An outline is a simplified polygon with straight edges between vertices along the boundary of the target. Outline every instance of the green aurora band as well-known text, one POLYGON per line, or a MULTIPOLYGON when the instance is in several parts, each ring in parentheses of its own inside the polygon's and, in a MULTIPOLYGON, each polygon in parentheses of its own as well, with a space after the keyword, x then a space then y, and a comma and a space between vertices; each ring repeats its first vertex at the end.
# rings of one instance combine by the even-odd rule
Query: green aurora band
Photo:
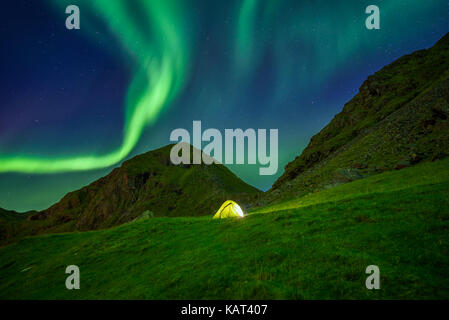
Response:
MULTIPOLYGON (((122 144, 110 153, 60 157, 13 155, 0 155, 0 172, 39 173, 58 173, 106 168, 123 160, 135 147, 146 127, 154 124, 163 109, 169 106, 186 81, 191 48, 188 38, 186 22, 190 22, 186 7, 189 1, 176 0, 77 0, 82 12, 81 30, 86 32, 86 36, 95 38, 96 34, 90 24, 95 22, 85 18, 98 16, 116 37, 135 63, 134 77, 128 89, 125 105, 126 109, 122 144)), ((381 45, 386 37, 395 32, 385 27, 368 37, 363 21, 367 18, 363 8, 372 3, 368 0, 340 1, 328 0, 323 11, 311 1, 277 0, 241 0, 235 2, 235 17, 232 44, 234 48, 235 86, 242 87, 262 62, 268 51, 276 62, 276 82, 271 89, 275 98, 272 105, 280 104, 290 91, 301 92, 302 88, 319 88, 331 77, 351 63, 350 59, 354 52, 369 52, 370 48, 381 45)), ((406 1, 382 1, 382 24, 395 25, 397 30, 406 30, 411 19, 398 19, 398 13, 407 12, 407 17, 416 17, 434 11, 437 7, 433 1, 410 0, 406 1)), ((49 0, 62 15, 71 1, 49 0)))
MULTIPOLYGON (((280 91, 286 88, 293 88, 299 92, 298 88, 321 87, 325 81, 351 63, 350 58, 355 52, 366 51, 375 46, 382 45, 386 36, 393 36, 395 31, 386 27, 382 28, 375 33, 366 30, 365 25, 366 14, 364 9, 373 3, 368 0, 324 0, 319 2, 311 1, 279 0, 241 0, 236 9, 237 17, 236 21, 234 53, 235 63, 235 69, 239 79, 243 79, 254 71, 263 61, 264 54, 270 53, 276 61, 276 88, 272 88, 273 92, 283 95, 280 91)), ((411 19, 397 19, 402 12, 406 12, 408 17, 419 17, 435 10, 437 2, 443 0, 433 1, 410 0, 404 1, 388 1, 382 0, 377 3, 381 9, 381 24, 385 26, 394 26, 399 30, 407 29, 411 19)))
MULTIPOLYGON (((136 62, 136 71, 127 93, 125 122, 123 140, 120 146, 109 153, 101 155, 88 155, 54 158, 31 156, 9 155, 0 155, 0 172, 43 173, 53 173, 88 170, 108 167, 124 159, 136 145, 145 127, 154 123, 162 110, 176 96, 183 84, 187 69, 188 51, 183 33, 183 28, 179 14, 182 10, 177 2, 171 0, 157 1, 147 1, 141 0, 133 3, 134 7, 146 22, 147 28, 137 24, 136 19, 129 14, 130 4, 125 0, 101 0, 89 1, 85 0, 77 3, 82 3, 83 12, 87 9, 99 15, 111 31, 116 35, 126 51, 130 53, 136 62)), ((60 11, 69 4, 59 0, 54 2, 60 11)), ((82 22, 81 30, 89 29, 89 24, 82 22)))

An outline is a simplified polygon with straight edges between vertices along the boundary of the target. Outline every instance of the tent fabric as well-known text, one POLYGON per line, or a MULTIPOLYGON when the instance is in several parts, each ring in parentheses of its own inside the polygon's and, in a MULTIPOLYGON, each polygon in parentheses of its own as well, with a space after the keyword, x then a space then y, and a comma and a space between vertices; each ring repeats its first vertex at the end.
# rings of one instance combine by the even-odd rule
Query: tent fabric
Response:
POLYGON ((213 219, 222 218, 238 217, 242 217, 244 216, 243 211, 237 203, 231 200, 226 200, 212 218, 215 218, 213 219))

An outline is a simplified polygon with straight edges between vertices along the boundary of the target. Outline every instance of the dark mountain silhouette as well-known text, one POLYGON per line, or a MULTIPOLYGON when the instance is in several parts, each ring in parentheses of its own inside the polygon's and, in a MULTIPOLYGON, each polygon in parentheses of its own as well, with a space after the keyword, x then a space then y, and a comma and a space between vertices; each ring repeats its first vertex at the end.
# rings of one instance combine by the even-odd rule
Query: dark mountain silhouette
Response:
POLYGON ((140 217, 161 216, 169 217, 213 215, 225 200, 231 199, 237 201, 244 209, 246 204, 253 201, 260 194, 259 190, 245 183, 223 165, 219 164, 205 165, 173 165, 170 160, 171 145, 165 147, 137 156, 125 162, 106 176, 81 189, 67 194, 59 202, 47 209, 37 213, 27 215, 28 219, 20 219, 8 226, 24 235, 37 234, 45 232, 56 232, 80 230, 91 230, 105 228, 124 223, 140 217))
POLYGON ((31 211, 23 213, 19 213, 15 211, 11 210, 7 210, 0 207, 0 244, 8 239, 13 239, 19 234, 24 234, 22 227, 24 223, 26 223, 28 217, 36 213, 36 211, 31 211))
POLYGON ((52 218, 62 222, 69 221, 76 221, 76 228, 81 230, 107 227, 129 221, 139 216, 146 211, 150 211, 156 216, 197 216, 213 214, 226 199, 235 199, 243 204, 259 193, 257 189, 245 183, 222 164, 204 165, 173 165, 170 160, 171 145, 137 156, 123 163, 121 167, 115 169, 108 175, 77 191, 69 193, 59 202, 48 209, 30 217, 30 220, 36 220, 52 218))
POLYGON ((360 88, 358 93, 328 125, 312 138, 309 144, 299 157, 287 165, 284 173, 267 193, 264 201, 259 203, 272 202, 278 199, 301 195, 320 190, 389 170, 400 169, 424 161, 440 159, 446 157, 449 153, 449 33, 434 46, 427 50, 421 50, 401 58, 387 66, 367 79, 360 88))

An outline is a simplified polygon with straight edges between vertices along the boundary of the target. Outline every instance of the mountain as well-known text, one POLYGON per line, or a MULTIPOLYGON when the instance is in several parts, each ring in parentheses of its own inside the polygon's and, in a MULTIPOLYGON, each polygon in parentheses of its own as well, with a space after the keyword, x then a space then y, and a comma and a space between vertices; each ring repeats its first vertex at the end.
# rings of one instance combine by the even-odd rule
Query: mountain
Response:
POLYGON ((264 203, 318 191, 385 171, 404 168, 422 161, 441 159, 449 154, 449 33, 434 46, 427 50, 421 50, 401 58, 371 76, 364 82, 356 96, 345 105, 341 113, 337 114, 329 124, 316 135, 312 139, 301 155, 287 165, 284 173, 267 193, 264 203))
POLYGON ((0 208, 0 220, 1 222, 6 221, 18 221, 26 219, 29 216, 36 213, 36 211, 31 211, 23 213, 19 213, 15 211, 11 210, 7 210, 2 208, 0 208))
POLYGON ((2 218, 4 214, 6 216, 13 213, 15 212, 13 211, 8 210, 1 208, 0 208, 0 215, 2 218))
POLYGON ((23 231, 20 230, 21 226, 26 222, 28 217, 36 213, 36 211, 31 211, 23 213, 19 213, 15 211, 0 208, 0 243, 12 238, 19 234, 22 234, 23 231))
POLYGON ((30 215, 22 228, 28 230, 25 234, 35 234, 45 232, 57 232, 79 230, 90 230, 110 227, 127 222, 142 216, 161 216, 168 217, 213 215, 225 200, 231 199, 237 201, 245 210, 245 205, 258 197, 260 191, 244 182, 223 165, 219 164, 205 165, 173 165, 170 160, 171 145, 137 156, 123 163, 121 167, 115 169, 108 175, 79 190, 67 194, 58 203, 43 211, 30 215))

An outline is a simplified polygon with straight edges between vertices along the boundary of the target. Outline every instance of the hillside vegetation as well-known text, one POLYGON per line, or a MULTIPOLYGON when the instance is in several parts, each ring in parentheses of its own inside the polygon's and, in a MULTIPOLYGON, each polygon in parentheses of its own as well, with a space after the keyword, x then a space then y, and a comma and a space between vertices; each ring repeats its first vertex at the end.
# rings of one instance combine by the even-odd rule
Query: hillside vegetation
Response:
POLYGON ((387 172, 255 211, 243 219, 213 220, 211 216, 182 218, 145 218, 110 229, 88 232, 46 235, 22 239, 18 243, 0 248, 0 298, 5 299, 216 299, 352 299, 356 298, 389 299, 414 299, 421 298, 446 299, 449 295, 449 283, 447 275, 449 268, 449 158, 395 171, 387 172), (73 264, 79 266, 81 273, 81 289, 70 291, 65 288, 65 267, 73 264), (365 286, 365 267, 373 264, 379 266, 381 275, 381 290, 367 290, 365 286))
POLYGON ((241 203, 243 208, 260 194, 259 190, 245 183, 227 168, 221 164, 205 165, 173 165, 170 160, 171 145, 137 156, 123 163, 121 167, 115 169, 108 175, 79 190, 67 194, 61 201, 44 211, 30 215, 27 219, 5 220, 0 215, 0 240, 4 243, 13 241, 23 236, 43 233, 101 229, 121 224, 132 220, 144 215, 169 217, 211 215, 230 197, 241 203))
POLYGON ((421 50, 401 58, 369 77, 360 88, 359 92, 327 126, 311 139, 310 143, 300 156, 286 166, 284 174, 276 181, 265 197, 263 204, 333 187, 337 185, 387 171, 410 166, 425 160, 441 159, 449 155, 449 33, 433 47, 427 50, 421 50))

